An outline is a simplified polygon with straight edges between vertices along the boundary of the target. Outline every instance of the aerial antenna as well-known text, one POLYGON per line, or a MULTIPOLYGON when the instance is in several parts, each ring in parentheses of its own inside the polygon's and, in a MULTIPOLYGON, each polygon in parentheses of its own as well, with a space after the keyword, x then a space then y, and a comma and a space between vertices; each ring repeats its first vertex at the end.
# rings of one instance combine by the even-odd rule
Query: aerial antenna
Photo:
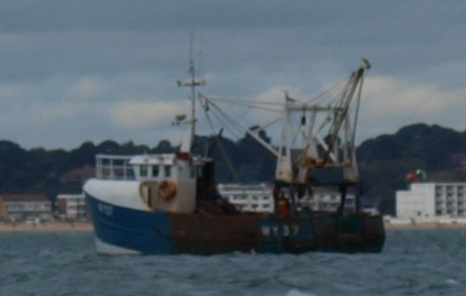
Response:
POLYGON ((195 130, 195 124, 196 120, 195 115, 195 100, 196 92, 195 90, 196 86, 203 86, 207 83, 205 79, 196 79, 196 73, 195 66, 193 58, 193 36, 194 34, 192 30, 190 41, 190 55, 189 70, 188 72, 190 76, 189 80, 185 82, 178 80, 178 86, 182 87, 182 86, 191 88, 191 98, 190 96, 191 104, 191 117, 188 123, 191 125, 190 133, 189 137, 190 138, 183 142, 180 150, 183 152, 189 152, 191 151, 194 138, 195 130))
POLYGON ((195 70, 193 56, 193 40, 194 32, 192 29, 190 39, 190 53, 189 51, 190 60, 189 65, 190 65, 188 73, 189 74, 192 76, 195 75, 195 70))

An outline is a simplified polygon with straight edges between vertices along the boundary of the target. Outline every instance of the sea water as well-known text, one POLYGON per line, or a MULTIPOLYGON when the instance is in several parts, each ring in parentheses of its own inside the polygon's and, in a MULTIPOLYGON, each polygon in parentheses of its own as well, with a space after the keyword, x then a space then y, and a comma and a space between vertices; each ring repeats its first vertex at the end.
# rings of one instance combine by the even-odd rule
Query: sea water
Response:
POLYGON ((385 248, 380 254, 307 253, 300 255, 282 255, 243 253, 235 253, 207 256, 181 255, 147 256, 102 256, 95 253, 93 233, 0 233, 0 295, 223 295, 275 295, 292 296, 315 295, 466 295, 466 230, 388 230, 385 248))

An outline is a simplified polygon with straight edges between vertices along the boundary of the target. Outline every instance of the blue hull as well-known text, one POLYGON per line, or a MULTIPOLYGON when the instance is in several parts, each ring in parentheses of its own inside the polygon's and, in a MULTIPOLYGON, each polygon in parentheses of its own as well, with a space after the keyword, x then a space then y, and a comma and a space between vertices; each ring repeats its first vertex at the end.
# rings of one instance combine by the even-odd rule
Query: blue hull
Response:
POLYGON ((381 252, 384 243, 385 235, 381 218, 365 216, 361 217, 352 217, 350 225, 343 226, 334 215, 317 215, 279 218, 273 215, 247 214, 228 215, 216 214, 183 214, 169 213, 158 210, 151 212, 125 208, 106 203, 86 194, 86 200, 93 223, 96 239, 102 248, 97 252, 110 254, 125 253, 156 254, 175 254, 180 253, 203 254, 211 254, 237 251, 246 252, 271 253, 302 253, 312 251, 369 252, 381 252))
POLYGON ((98 200, 90 196, 86 195, 86 200, 93 223, 96 238, 107 244, 134 251, 141 253, 162 254, 167 254, 172 253, 172 246, 169 237, 169 218, 167 213, 160 211, 150 212, 138 211, 112 205, 98 200))

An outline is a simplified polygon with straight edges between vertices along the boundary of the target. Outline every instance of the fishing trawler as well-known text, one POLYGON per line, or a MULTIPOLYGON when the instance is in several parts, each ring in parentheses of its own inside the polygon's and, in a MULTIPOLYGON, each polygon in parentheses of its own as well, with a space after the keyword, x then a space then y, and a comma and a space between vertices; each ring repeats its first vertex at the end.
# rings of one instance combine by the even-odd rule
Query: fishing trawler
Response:
MULTIPOLYGON (((343 84, 338 96, 329 103, 301 102, 286 94, 282 103, 274 105, 280 116, 272 122, 282 122, 281 143, 275 147, 261 138, 258 133, 266 126, 253 130, 243 127, 246 132, 277 158, 273 193, 274 207, 273 212, 241 212, 218 194, 214 162, 210 155, 195 155, 192 150, 196 123, 195 88, 206 83, 196 78, 194 64, 191 60, 190 80, 186 82, 178 81, 178 85, 191 87, 191 116, 180 115, 176 116, 176 124, 186 123, 187 132, 178 152, 170 154, 124 156, 118 155, 96 155, 96 177, 87 181, 83 188, 94 229, 97 252, 104 254, 175 254, 179 253, 208 254, 231 252, 282 253, 301 253, 313 251, 348 252, 379 252, 383 249, 385 234, 382 217, 361 211, 359 189, 360 183, 355 154, 354 138, 364 73, 371 65, 364 59, 362 65, 343 84), (337 209, 326 211, 315 210, 300 204, 300 198, 312 196, 314 189, 323 186, 331 187, 338 194, 340 205, 337 209), (350 213, 345 207, 346 196, 350 192, 356 196, 355 206, 350 213), (339 171, 333 179, 325 178, 329 171, 339 171), (301 147, 296 147, 296 138, 299 134, 303 139, 301 147), (316 123, 319 117, 323 118, 321 125, 316 123), (324 137, 319 135, 326 129, 324 137)), ((203 110, 220 110, 220 103, 226 99, 218 99, 201 94, 203 110)), ((234 116, 224 114, 225 118, 235 120, 234 116)), ((254 101, 249 108, 259 105, 254 101)))

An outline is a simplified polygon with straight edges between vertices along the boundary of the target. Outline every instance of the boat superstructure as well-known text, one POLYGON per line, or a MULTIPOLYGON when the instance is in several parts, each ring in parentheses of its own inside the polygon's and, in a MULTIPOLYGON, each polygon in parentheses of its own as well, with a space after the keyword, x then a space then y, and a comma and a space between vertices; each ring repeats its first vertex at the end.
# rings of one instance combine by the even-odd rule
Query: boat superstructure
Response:
MULTIPOLYGON (((311 251, 377 252, 383 248, 385 233, 381 216, 361 212, 357 201, 354 212, 348 213, 344 211, 345 199, 350 186, 360 184, 354 149, 354 137, 357 115, 350 117, 350 107, 355 102, 358 108, 364 71, 370 66, 364 59, 362 66, 347 81, 339 98, 331 105, 321 105, 298 101, 286 95, 278 120, 282 122, 282 132, 281 143, 275 147, 266 142, 258 135, 258 131, 244 130, 276 156, 277 162, 273 193, 274 210, 268 213, 258 212, 242 212, 219 195, 215 178, 215 166, 213 160, 207 156, 193 155, 192 150, 196 122, 195 105, 195 87, 206 84, 204 80, 196 80, 193 61, 190 68, 191 77, 188 82, 177 82, 181 86, 190 86, 192 107, 190 117, 181 114, 176 117, 176 124, 184 124, 188 127, 186 137, 177 153, 152 155, 148 154, 129 156, 96 155, 96 177, 85 182, 84 191, 95 231, 97 249, 99 253, 112 254, 161 254, 184 253, 207 254, 237 251, 247 252, 300 253, 311 251), (325 184, 337 187, 342 205, 335 211, 315 211, 299 205, 299 199, 312 193, 312 188, 325 184), (318 175, 320 171, 335 168, 342 169, 342 177, 337 180, 325 181, 318 175), (329 122, 331 131, 323 138, 318 135, 329 122), (293 131, 293 115, 300 114, 297 131, 293 131), (323 111, 326 115, 324 123, 319 126, 315 121, 323 111), (301 149, 297 149, 295 138, 297 134, 302 135, 301 149)), ((216 99, 202 95, 204 107, 220 108, 216 99)))

